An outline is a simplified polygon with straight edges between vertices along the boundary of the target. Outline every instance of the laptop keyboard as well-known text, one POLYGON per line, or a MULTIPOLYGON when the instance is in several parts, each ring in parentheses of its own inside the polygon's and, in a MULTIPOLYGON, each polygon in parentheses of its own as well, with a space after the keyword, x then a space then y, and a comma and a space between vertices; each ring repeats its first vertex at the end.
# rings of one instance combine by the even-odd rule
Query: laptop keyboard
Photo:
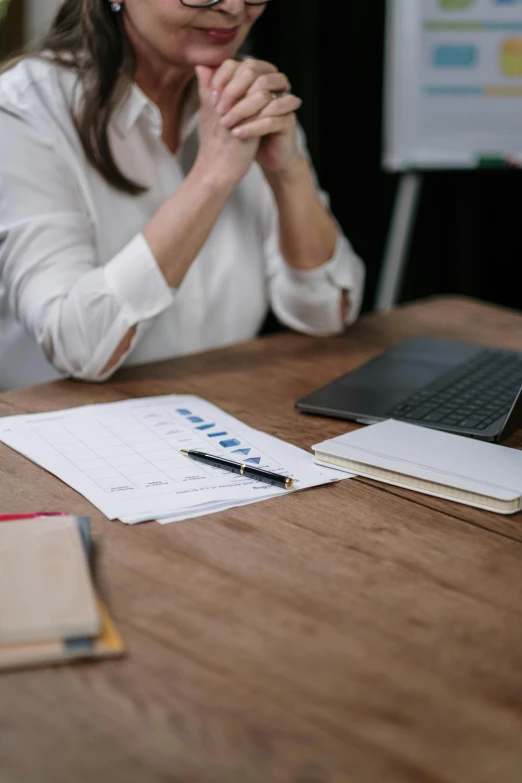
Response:
POLYGON ((425 387, 389 411, 389 417, 468 429, 485 430, 497 420, 508 413, 522 384, 522 355, 514 352, 484 349, 466 362, 425 387))

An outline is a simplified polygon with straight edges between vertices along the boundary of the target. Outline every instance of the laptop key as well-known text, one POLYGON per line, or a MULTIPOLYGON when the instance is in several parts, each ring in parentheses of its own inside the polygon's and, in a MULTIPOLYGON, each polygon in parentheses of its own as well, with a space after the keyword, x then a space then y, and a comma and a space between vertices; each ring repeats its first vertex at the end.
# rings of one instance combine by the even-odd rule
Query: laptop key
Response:
POLYGON ((440 423, 445 417, 445 413, 440 411, 435 411, 423 417, 422 421, 426 422, 435 423, 440 423))
POLYGON ((399 414, 405 413, 411 411, 412 408, 410 404, 400 404, 402 405, 398 405, 394 410, 394 413, 399 414))
POLYGON ((415 408, 412 412, 407 415, 407 418, 422 419, 427 415, 433 411, 433 406, 429 405, 430 406, 423 406, 415 408))
POLYGON ((459 422, 459 426, 465 428, 476 428, 478 424, 480 424, 483 418, 479 417, 474 417, 476 418, 468 418, 464 419, 459 422))

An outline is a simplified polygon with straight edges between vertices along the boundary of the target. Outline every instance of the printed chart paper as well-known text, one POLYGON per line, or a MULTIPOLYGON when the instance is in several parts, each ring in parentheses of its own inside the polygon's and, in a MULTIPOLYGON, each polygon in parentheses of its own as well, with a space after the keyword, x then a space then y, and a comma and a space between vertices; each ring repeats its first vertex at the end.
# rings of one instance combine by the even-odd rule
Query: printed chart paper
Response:
POLYGON ((168 395, 159 397, 142 398, 39 414, 13 416, 0 419, 0 440, 54 474, 82 494, 107 517, 132 523, 153 519, 165 523, 284 494, 288 491, 191 460, 180 453, 180 449, 200 450, 293 477, 298 490, 346 478, 346 473, 316 466, 310 453, 252 428, 198 397, 183 395, 168 395))

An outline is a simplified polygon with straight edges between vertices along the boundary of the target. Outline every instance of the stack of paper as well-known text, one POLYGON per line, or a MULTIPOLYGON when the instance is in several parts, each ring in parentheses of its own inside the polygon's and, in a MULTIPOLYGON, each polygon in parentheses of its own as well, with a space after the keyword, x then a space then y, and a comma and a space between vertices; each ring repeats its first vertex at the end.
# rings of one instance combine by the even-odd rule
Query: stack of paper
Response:
POLYGON ((347 478, 347 473, 315 465, 311 454, 241 423, 215 406, 195 396, 166 395, 77 408, 47 413, 7 417, 0 420, 0 440, 56 475, 83 495, 107 517, 131 524, 156 518, 163 524, 285 494, 289 491, 193 461, 180 453, 180 449, 194 449, 293 477, 297 490, 347 478))
POLYGON ((30 665, 65 662, 81 658, 93 658, 120 655, 123 651, 123 644, 105 607, 97 595, 92 582, 89 560, 90 552, 89 519, 63 515, 0 522, 0 669, 13 668, 30 665))

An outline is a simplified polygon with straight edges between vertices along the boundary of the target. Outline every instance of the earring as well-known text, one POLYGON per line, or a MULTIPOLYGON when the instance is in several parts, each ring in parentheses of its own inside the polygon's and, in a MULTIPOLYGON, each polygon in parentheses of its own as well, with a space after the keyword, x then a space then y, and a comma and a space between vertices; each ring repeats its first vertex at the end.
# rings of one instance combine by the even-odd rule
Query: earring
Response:
POLYGON ((117 2, 112 2, 111 5, 111 11, 115 13, 117 13, 121 11, 121 3, 117 2))

